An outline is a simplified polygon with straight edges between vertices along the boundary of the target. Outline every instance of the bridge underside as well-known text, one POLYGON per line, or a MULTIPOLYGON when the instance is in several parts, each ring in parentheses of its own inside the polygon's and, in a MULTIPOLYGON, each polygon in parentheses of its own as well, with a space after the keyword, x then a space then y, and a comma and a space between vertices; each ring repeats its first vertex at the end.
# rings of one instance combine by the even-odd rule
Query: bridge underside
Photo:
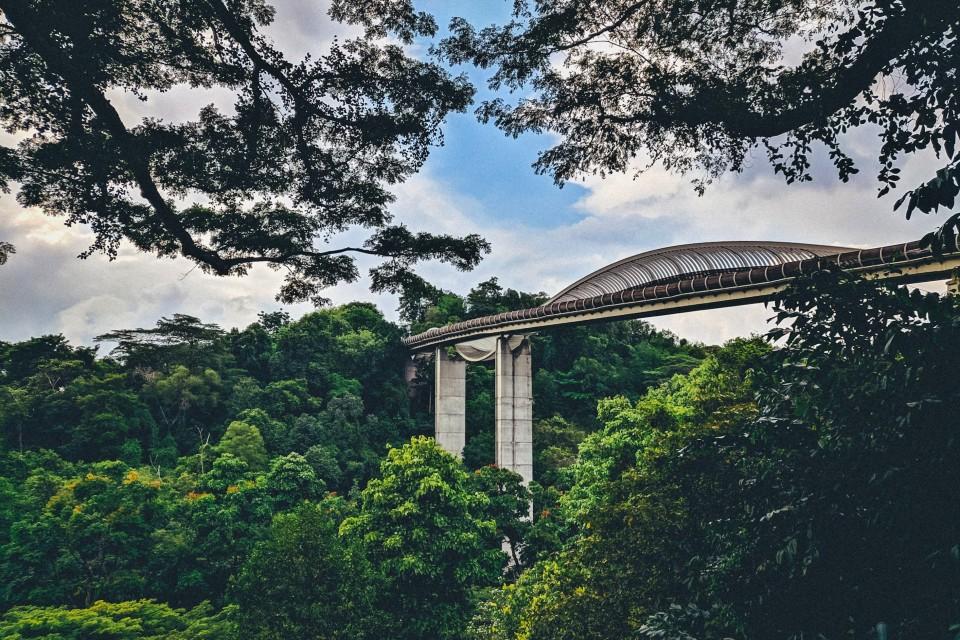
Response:
POLYGON ((465 368, 468 362, 494 359, 496 368, 496 465, 518 472, 526 482, 533 478, 532 379, 528 334, 551 326, 648 317, 761 302, 771 299, 798 278, 832 266, 870 278, 909 283, 943 280, 960 269, 960 237, 956 244, 938 255, 916 242, 860 250, 812 245, 777 243, 713 243, 675 247, 642 254, 614 263, 576 282, 542 306, 488 316, 433 329, 404 339, 412 352, 433 352, 436 366, 435 419, 437 441, 446 449, 460 456, 465 442, 465 368))

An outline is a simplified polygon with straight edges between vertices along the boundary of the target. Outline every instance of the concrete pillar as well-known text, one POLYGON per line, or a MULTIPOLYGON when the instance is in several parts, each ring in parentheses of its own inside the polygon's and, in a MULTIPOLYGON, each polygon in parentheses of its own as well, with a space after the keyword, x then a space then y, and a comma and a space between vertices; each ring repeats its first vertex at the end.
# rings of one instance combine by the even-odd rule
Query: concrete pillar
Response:
POLYGON ((404 369, 404 378, 407 388, 407 392, 408 398, 413 399, 416 395, 416 386, 415 382, 417 378, 417 361, 412 357, 407 359, 404 369))
POLYGON ((526 484, 533 479, 533 431, 532 408, 532 370, 530 344, 526 338, 515 349, 511 349, 509 337, 499 337, 495 357, 496 427, 496 463, 499 467, 509 469, 519 474, 526 484))
POLYGON ((447 354, 446 348, 437 348, 435 352, 435 393, 434 397, 435 411, 435 439, 443 449, 457 456, 462 456, 466 436, 465 419, 466 388, 465 384, 466 370, 466 361, 452 358, 447 354))

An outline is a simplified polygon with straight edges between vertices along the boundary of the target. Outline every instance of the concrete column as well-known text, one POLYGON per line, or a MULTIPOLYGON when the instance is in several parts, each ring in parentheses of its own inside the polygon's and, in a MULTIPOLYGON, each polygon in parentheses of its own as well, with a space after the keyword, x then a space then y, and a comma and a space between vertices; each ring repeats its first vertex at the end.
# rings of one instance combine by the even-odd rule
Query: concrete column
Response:
POLYGON ((407 388, 407 392, 408 398, 413 399, 416 395, 416 388, 415 381, 417 377, 417 361, 412 357, 407 359, 404 369, 404 378, 407 388))
POLYGON ((525 338, 516 349, 511 349, 508 337, 499 337, 495 357, 496 427, 496 463, 499 467, 509 469, 519 474, 527 484, 533 478, 533 431, 532 408, 532 372, 530 343, 525 338))
POLYGON ((456 359, 449 357, 445 348, 437 348, 435 352, 435 439, 443 449, 457 456, 462 456, 466 436, 465 421, 465 408, 466 390, 465 386, 466 362, 460 359, 456 359))

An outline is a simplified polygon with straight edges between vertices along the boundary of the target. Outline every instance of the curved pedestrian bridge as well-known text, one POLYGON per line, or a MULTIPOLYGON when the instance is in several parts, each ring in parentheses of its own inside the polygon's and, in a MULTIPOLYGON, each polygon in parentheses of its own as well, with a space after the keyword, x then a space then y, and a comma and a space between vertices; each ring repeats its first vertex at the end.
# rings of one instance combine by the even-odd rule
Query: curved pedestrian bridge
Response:
POLYGON ((735 241, 680 245, 641 253, 599 269, 565 288, 543 305, 463 321, 407 337, 403 342, 413 351, 424 351, 436 347, 468 343, 477 338, 528 332, 555 325, 582 323, 603 320, 646 317, 766 301, 786 287, 791 280, 831 265, 870 277, 912 282, 936 280, 948 275, 960 265, 957 247, 949 247, 943 255, 935 255, 918 241, 867 249, 782 242, 749 242, 735 241))
POLYGON ((936 255, 918 241, 867 249, 780 242, 715 242, 675 246, 641 253, 603 267, 568 286, 543 305, 467 320, 406 337, 404 343, 415 353, 433 352, 435 371, 434 407, 435 415, 435 438, 447 451, 460 455, 465 443, 466 363, 495 360, 496 426, 496 465, 518 472, 526 482, 533 478, 532 375, 529 334, 552 326, 654 316, 767 301, 797 278, 831 266, 868 277, 909 283, 944 279, 960 268, 960 237, 952 245, 936 255))

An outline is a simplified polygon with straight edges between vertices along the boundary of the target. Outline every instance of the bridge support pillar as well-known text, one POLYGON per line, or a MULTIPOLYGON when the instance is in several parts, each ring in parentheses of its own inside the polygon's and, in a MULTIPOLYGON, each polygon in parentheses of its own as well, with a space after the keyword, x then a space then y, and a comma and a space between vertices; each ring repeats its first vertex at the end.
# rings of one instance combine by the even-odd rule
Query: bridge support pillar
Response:
POLYGON ((466 376, 466 361, 450 357, 445 348, 437 348, 435 352, 435 439, 443 449, 457 456, 462 456, 466 434, 465 424, 466 376))
POLYGON ((533 431, 532 408, 532 370, 530 344, 528 339, 523 339, 519 345, 511 348, 509 336, 502 336, 497 339, 495 358, 496 426, 496 465, 518 473, 526 484, 533 479, 533 431))

